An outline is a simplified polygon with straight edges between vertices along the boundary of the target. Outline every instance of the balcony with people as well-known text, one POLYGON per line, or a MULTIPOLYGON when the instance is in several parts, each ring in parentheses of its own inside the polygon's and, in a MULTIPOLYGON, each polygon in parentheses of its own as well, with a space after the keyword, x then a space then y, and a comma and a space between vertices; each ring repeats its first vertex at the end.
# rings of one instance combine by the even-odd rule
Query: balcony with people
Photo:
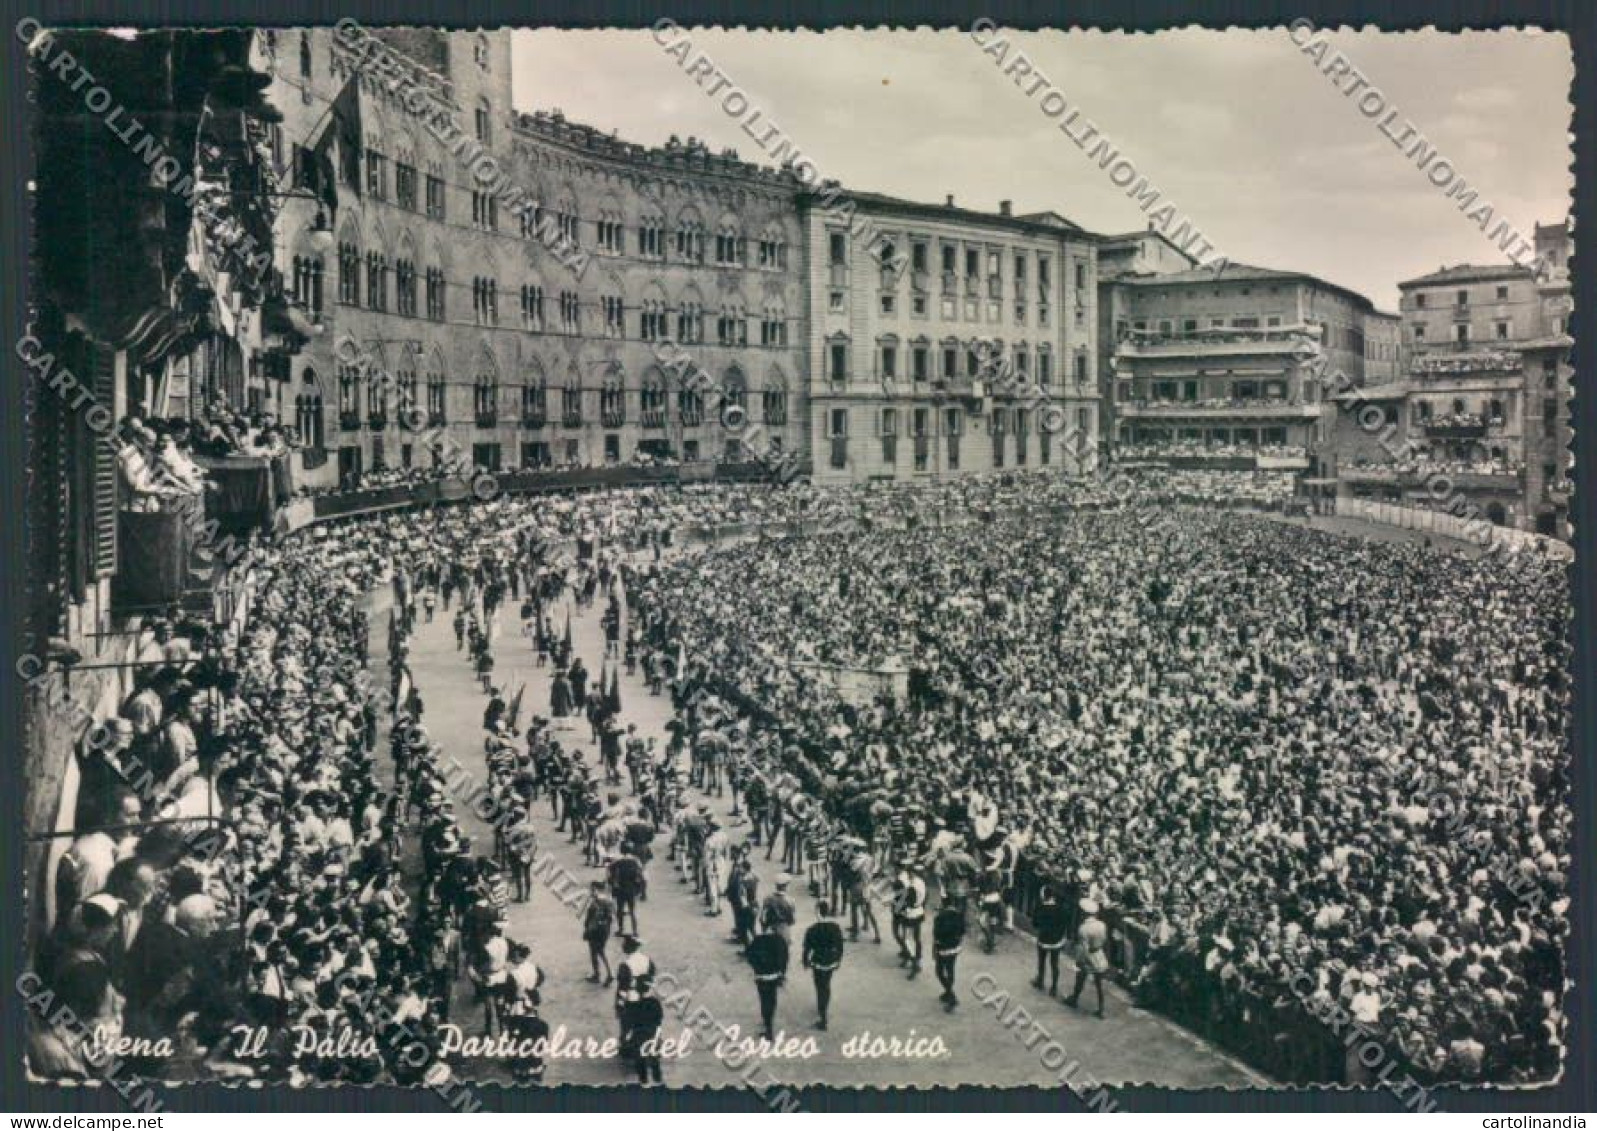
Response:
POLYGON ((1215 357, 1241 355, 1292 357, 1309 357, 1320 353, 1319 329, 1303 324, 1260 327, 1238 326, 1178 329, 1170 327, 1145 329, 1130 328, 1123 330, 1116 347, 1116 359, 1163 358, 1190 356, 1215 357))
POLYGON ((1279 418, 1291 420, 1316 419, 1320 414, 1323 406, 1304 395, 1303 386, 1283 375, 1258 378, 1219 378, 1203 375, 1171 378, 1146 377, 1121 380, 1116 409, 1123 418, 1279 418))

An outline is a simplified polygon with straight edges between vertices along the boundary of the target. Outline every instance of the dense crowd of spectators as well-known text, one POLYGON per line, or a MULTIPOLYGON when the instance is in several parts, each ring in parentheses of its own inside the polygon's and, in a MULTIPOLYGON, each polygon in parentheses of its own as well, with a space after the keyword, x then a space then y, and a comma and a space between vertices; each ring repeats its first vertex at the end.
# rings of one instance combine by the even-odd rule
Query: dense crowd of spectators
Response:
POLYGON ((1260 456, 1276 458, 1306 458, 1307 450, 1302 445, 1269 444, 1214 443, 1198 440, 1173 440, 1158 442, 1117 444, 1114 450, 1115 457, 1120 460, 1139 459, 1153 460, 1174 457, 1209 457, 1248 458, 1260 456))
POLYGON ((218 401, 200 415, 164 418, 132 413, 119 422, 116 435, 119 472, 123 487, 120 501, 124 509, 140 512, 171 510, 188 505, 187 500, 201 499, 210 480, 201 460, 241 456, 281 460, 299 445, 294 431, 280 426, 271 412, 238 413, 218 401))
POLYGON ((1561 566, 1549 560, 1505 577, 1493 558, 1471 559, 1411 543, 1365 543, 1281 523, 1140 506, 1102 514, 1083 512, 1042 530, 1034 523, 783 541, 719 552, 640 572, 629 587, 657 649, 683 652, 700 682, 734 687, 771 734, 751 739, 867 835, 876 802, 958 812, 974 794, 996 801, 1003 820, 1056 883, 1146 921, 1155 949, 1141 986, 1161 1006, 1256 997, 1336 1001, 1428 1079, 1544 1077, 1558 1062, 1570 841, 1566 729, 1568 591, 1561 566), (913 705, 852 707, 791 659, 873 667, 906 657, 912 666, 913 705))
MULTIPOLYGON (((534 547, 568 541, 657 548, 687 528, 736 528, 750 535, 734 547, 681 557, 641 553, 624 569, 639 663, 680 692, 710 688, 742 721, 731 729, 734 761, 799 785, 870 844, 884 821, 994 807, 1003 830, 1053 884, 1148 923, 1152 950, 1138 989, 1160 1007, 1204 997, 1223 1009, 1245 991, 1337 1001, 1432 1078, 1518 1079, 1548 1074, 1559 1044, 1570 841, 1565 713, 1569 651, 1565 576, 1551 562, 1511 571, 1416 544, 1372 543, 1183 504, 1268 505, 1282 487, 1277 477, 1193 469, 1080 482, 1024 474, 912 486, 673 485, 554 498, 518 498, 357 519, 250 549, 232 576, 249 595, 235 624, 157 623, 142 641, 140 677, 117 717, 93 728, 81 756, 75 839, 54 877, 54 923, 34 965, 59 996, 105 1034, 175 1042, 161 1073, 281 1074, 350 1080, 415 1079, 433 1063, 464 927, 501 886, 461 834, 404 668, 405 630, 390 629, 391 684, 371 687, 364 594, 389 580, 467 569, 502 600, 534 547), (848 703, 807 664, 876 668, 893 660, 909 666, 908 700, 848 703), (360 1057, 290 1051, 294 1027, 371 1035, 376 1051, 360 1057), (236 1026, 268 1033, 272 1056, 246 1064, 236 1026), (391 771, 378 771, 378 723, 394 730, 391 771), (406 882, 402 862, 420 849, 423 882, 406 882)), ((42 1025, 30 1040, 29 1063, 42 1076, 94 1075, 84 1044, 42 1025)))

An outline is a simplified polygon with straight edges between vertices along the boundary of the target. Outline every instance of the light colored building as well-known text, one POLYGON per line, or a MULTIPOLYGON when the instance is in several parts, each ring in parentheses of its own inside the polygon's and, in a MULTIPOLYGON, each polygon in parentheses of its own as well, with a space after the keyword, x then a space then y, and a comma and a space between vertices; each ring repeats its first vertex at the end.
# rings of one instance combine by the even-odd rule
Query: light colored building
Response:
POLYGON ((1111 438, 1119 434, 1113 392, 1114 354, 1120 338, 1116 326, 1130 326, 1130 317, 1126 312, 1130 290, 1118 285, 1122 280, 1133 277, 1167 275, 1188 271, 1198 266, 1198 260, 1150 226, 1148 230, 1105 237, 1098 243, 1098 387, 1101 421, 1099 444, 1101 458, 1108 458, 1111 438))
POLYGON ((1323 468, 1330 431, 1324 392, 1337 373, 1356 385, 1364 384, 1372 370, 1385 375, 1396 365, 1398 352, 1390 315, 1382 315, 1365 296, 1307 274, 1231 264, 1218 273, 1200 268, 1163 274, 1128 275, 1116 281, 1112 395, 1116 456, 1193 463, 1212 462, 1317 473, 1323 468))
POLYGON ((1566 224, 1537 225, 1537 253, 1548 269, 1540 275, 1516 265, 1457 265, 1399 283, 1406 364, 1403 379, 1367 391, 1339 413, 1337 432, 1339 495, 1480 515, 1498 524, 1567 538, 1570 489, 1568 470, 1570 369, 1568 323, 1571 304, 1567 262, 1572 240, 1566 224))
POLYGON ((1097 292, 1095 238, 1054 212, 1016 215, 1007 201, 995 212, 912 201, 826 186, 801 200, 809 291, 809 351, 813 473, 816 481, 899 480, 960 476, 1020 468, 1056 469, 1062 474, 1080 474, 1095 466, 1099 430, 1095 347, 1097 292))

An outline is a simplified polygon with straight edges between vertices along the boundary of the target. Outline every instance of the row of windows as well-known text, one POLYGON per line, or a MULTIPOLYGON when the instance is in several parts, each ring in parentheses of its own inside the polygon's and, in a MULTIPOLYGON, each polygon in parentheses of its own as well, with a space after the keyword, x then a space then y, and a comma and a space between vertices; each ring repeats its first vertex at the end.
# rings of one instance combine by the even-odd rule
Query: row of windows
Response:
POLYGON ((1258 316, 1213 316, 1203 319, 1192 317, 1181 319, 1178 327, 1175 319, 1139 319, 1128 321, 1123 319, 1116 322, 1117 339, 1124 339, 1130 331, 1147 332, 1155 329, 1159 335, 1170 337, 1180 337, 1197 333, 1206 321, 1206 329, 1227 328, 1253 330, 1264 328, 1280 328, 1283 324, 1282 316, 1273 315, 1262 318, 1258 316))
MULTIPOLYGON (((914 382, 937 380, 1015 380, 1029 384, 1033 377, 1033 355, 1021 344, 1006 353, 1001 349, 946 344, 937 352, 938 370, 933 374, 933 351, 930 345, 911 345, 904 354, 898 344, 890 342, 877 345, 875 377, 896 380, 905 375, 914 382), (907 369, 900 371, 900 361, 907 356, 907 369)), ((845 342, 832 342, 828 350, 827 377, 835 384, 850 380, 850 345, 845 342)), ((1044 386, 1052 385, 1055 379, 1052 350, 1040 346, 1035 355, 1035 381, 1044 386)), ((1073 379, 1079 385, 1088 381, 1088 356, 1079 352, 1073 355, 1073 379)))
MULTIPOLYGON (((940 298, 939 315, 943 321, 966 321, 977 323, 999 324, 1004 321, 1005 303, 1000 299, 982 300, 973 295, 966 297, 962 303, 953 295, 945 294, 940 298)), ((911 293, 909 311, 912 318, 929 318, 930 297, 924 292, 911 293)), ((877 297, 882 316, 895 317, 901 309, 898 294, 885 291, 877 297)), ((1010 309, 1016 326, 1029 325, 1031 307, 1025 299, 1016 299, 1010 309)), ((829 292, 829 311, 840 315, 846 311, 847 291, 835 288, 829 292)), ((1036 327, 1045 329, 1051 327, 1051 305, 1040 301, 1036 306, 1036 327)), ((1075 311, 1076 328, 1084 328, 1086 324, 1086 309, 1078 305, 1075 311)))
MULTIPOLYGON (((1030 461, 1031 412, 1018 409, 994 409, 991 417, 992 467, 1003 468, 1012 447, 1014 466, 1026 466, 1030 461)), ((913 470, 928 471, 932 454, 933 425, 938 420, 928 408, 914 408, 908 418, 913 470)), ((847 467, 852 410, 837 408, 824 415, 822 425, 830 445, 830 464, 835 470, 847 467)), ((874 410, 875 435, 880 441, 882 463, 896 465, 899 457, 900 419, 898 408, 887 407, 874 410)), ((961 455, 960 438, 964 430, 964 416, 959 408, 942 409, 941 430, 946 467, 957 471, 961 455)), ((1038 455, 1041 465, 1051 465, 1054 453, 1053 434, 1038 430, 1038 455)), ((1076 420, 1077 435, 1091 435, 1091 415, 1088 409, 1078 409, 1076 420)))
MULTIPOLYGON (((1471 292, 1467 289, 1460 288, 1454 292, 1454 307, 1465 307, 1469 305, 1471 292)), ((1508 285, 1499 284, 1494 287, 1494 301, 1499 302, 1509 301, 1510 289, 1508 285)), ((1428 309, 1430 296, 1425 292, 1416 292, 1413 296, 1413 304, 1416 309, 1428 309)))
MULTIPOLYGON (((1203 398, 1200 393, 1213 397, 1225 397, 1236 400, 1255 400, 1278 401, 1287 399, 1290 391, 1289 383, 1284 379, 1240 379, 1221 382, 1209 381, 1206 388, 1198 379, 1179 380, 1154 380, 1144 382, 1143 387, 1147 400, 1176 402, 1196 402, 1203 398)), ((1134 382, 1122 380, 1116 388, 1120 403, 1130 403, 1137 399, 1134 382)))
MULTIPOLYGON (((985 278, 990 289, 1001 290, 1005 277, 1004 270, 1005 254, 997 249, 963 245, 963 274, 967 281, 985 278)), ((1045 254, 1016 250, 1011 255, 1009 276, 1018 291, 1026 289, 1031 272, 1028 265, 1035 260, 1035 278, 1038 297, 1045 297, 1053 289, 1052 258, 1045 254)), ((873 241, 871 253, 881 263, 883 287, 895 288, 902 269, 900 248, 890 240, 873 241)), ((908 266, 913 283, 929 275, 931 239, 910 237, 908 266)), ((959 275, 961 243, 944 240, 939 242, 941 275, 946 289, 959 275)), ((834 230, 828 234, 828 261, 830 268, 847 270, 849 266, 848 233, 834 230)), ((1077 291, 1083 291, 1089 286, 1086 261, 1077 261, 1074 265, 1077 291)))
MULTIPOLYGON (((447 382, 441 373, 427 372, 423 388, 415 371, 401 371, 394 376, 394 416, 390 417, 390 390, 382 380, 363 381, 356 367, 340 364, 337 373, 339 423, 342 430, 383 429, 391 423, 408 427, 447 424, 447 382), (362 416, 363 396, 367 413, 362 416), (417 399, 424 392, 425 404, 417 399)), ((480 373, 473 379, 473 422, 480 427, 495 427, 500 421, 500 388, 493 374, 480 373)), ((543 428, 549 421, 549 387, 542 383, 520 385, 520 425, 543 428)), ((665 428, 669 392, 662 383, 646 383, 639 391, 640 424, 646 428, 665 428)), ((628 393, 622 384, 611 382, 599 389, 599 420, 603 427, 618 427, 627 423, 628 393)), ((729 381, 718 394, 722 420, 730 426, 747 422, 749 406, 746 386, 729 381)), ((677 419, 686 427, 704 423, 706 398, 702 390, 685 388, 676 390, 677 419)), ((584 389, 572 383, 559 388, 560 420, 564 426, 577 427, 584 425, 584 389)), ((759 394, 763 421, 767 425, 786 425, 788 418, 788 394, 784 388, 767 388, 759 394)), ((315 396, 315 411, 320 414, 320 397, 315 396)), ((311 394, 299 399, 308 405, 311 394)))
MULTIPOLYGON (((557 450, 565 463, 576 464, 582 462, 584 443, 576 437, 558 443, 545 440, 523 441, 520 446, 521 469, 532 470, 554 467, 557 450)), ((471 465, 493 472, 505 470, 502 445, 497 442, 474 442, 471 449, 471 465)), ((346 445, 337 449, 341 474, 350 482, 359 478, 362 462, 362 451, 360 445, 346 445)), ((665 439, 640 439, 636 446, 636 454, 657 457, 673 457, 677 450, 665 439)), ((720 450, 726 460, 734 462, 750 457, 755 452, 737 436, 725 436, 720 450)), ((622 461, 622 436, 608 433, 603 438, 603 458, 606 464, 615 465, 622 461)), ((380 435, 371 438, 371 466, 375 471, 388 467, 388 451, 380 435)), ((683 438, 680 451, 681 459, 695 463, 704 458, 703 447, 698 439, 683 438)), ((460 462, 442 444, 432 446, 431 468, 445 468, 460 462)), ((398 449, 399 467, 406 468, 418 467, 418 454, 413 444, 403 442, 398 449)), ((760 446, 773 455, 782 450, 781 436, 773 435, 760 440, 760 446)))
MULTIPOLYGON (((1467 322, 1459 322, 1452 327, 1452 336, 1449 340, 1455 343, 1469 343, 1475 340, 1471 324, 1467 322)), ((1512 340, 1512 324, 1507 321, 1496 321, 1493 328, 1493 340, 1502 341, 1512 340)), ((1427 342, 1427 326, 1423 323, 1414 323, 1411 328, 1412 340, 1417 343, 1427 342)))
MULTIPOLYGON (((353 243, 339 245, 339 302, 382 312, 388 311, 388 261, 380 253, 370 252, 365 256, 363 301, 361 255, 353 243)), ((676 341, 687 343, 704 341, 704 313, 696 304, 687 303, 673 311, 656 300, 646 300, 638 310, 638 338, 647 342, 669 338, 670 314, 675 313, 676 341)), ((293 297, 312 312, 321 312, 322 263, 319 258, 295 257, 293 297)), ((493 327, 500 324, 497 280, 478 275, 471 282, 473 323, 493 327)), ((415 265, 407 259, 394 264, 396 313, 416 317, 418 296, 415 265)), ((543 286, 533 284, 520 287, 521 328, 541 332, 548 329, 543 286)), ((748 315, 739 308, 728 307, 717 318, 717 342, 723 345, 749 345, 748 315)), ((446 282, 440 268, 427 268, 424 277, 426 318, 440 322, 446 318, 446 282)), ((627 308, 621 295, 601 295, 598 308, 605 337, 625 338, 627 308)), ((785 312, 773 306, 761 314, 758 345, 778 348, 788 346, 789 338, 785 312)), ((582 333, 582 301, 576 292, 565 290, 558 295, 558 330, 564 334, 582 333)))
MULTIPOLYGON (((518 210, 520 236, 529 239, 555 239, 572 249, 582 246, 579 216, 571 209, 547 209, 537 204, 518 210)), ((706 262, 706 234, 700 222, 686 219, 675 230, 675 258, 682 262, 702 264, 706 262)), ((714 235, 714 263, 719 266, 750 266, 746 236, 734 228, 725 226, 714 235)), ((381 201, 389 200, 388 156, 369 148, 365 152, 365 189, 367 197, 381 201)), ((665 230, 662 219, 650 218, 641 222, 636 233, 635 254, 643 259, 666 259, 665 230)), ((471 192, 471 226, 486 231, 499 231, 499 200, 495 193, 474 188, 471 192)), ((609 214, 593 221, 598 251, 613 255, 625 254, 625 226, 619 218, 609 214)), ((394 165, 394 204, 416 212, 418 173, 413 165, 401 162, 394 165)), ((786 270, 788 263, 786 240, 768 237, 757 240, 754 266, 768 270, 786 270)), ((425 214, 431 219, 446 220, 444 181, 430 172, 425 176, 425 214)), ((295 155, 303 164, 311 159, 302 149, 295 155)), ((303 183, 314 174, 303 170, 297 177, 303 183)), ((353 169, 345 167, 346 180, 354 183, 353 169)))

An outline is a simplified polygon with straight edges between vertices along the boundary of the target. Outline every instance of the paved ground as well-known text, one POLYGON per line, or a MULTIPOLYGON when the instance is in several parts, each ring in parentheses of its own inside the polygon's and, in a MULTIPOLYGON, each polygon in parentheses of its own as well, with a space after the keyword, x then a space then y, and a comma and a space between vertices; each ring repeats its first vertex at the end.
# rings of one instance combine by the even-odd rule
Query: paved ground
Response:
MULTIPOLYGON (((814 1038, 816 1056, 758 1061, 760 1084, 1044 1086, 1065 1084, 1090 1091, 1097 1083, 1151 1083, 1170 1087, 1259 1086, 1264 1079, 1170 1022, 1132 1007, 1121 993, 1113 994, 1105 1021, 1068 1008, 1030 987, 1035 952, 1025 939, 1006 935, 991 956, 972 938, 959 962, 959 1011, 945 1014, 929 964, 918 980, 906 981, 889 934, 881 947, 866 940, 850 944, 834 984, 831 1030, 816 1033, 812 985, 797 956, 779 1006, 778 1028, 794 1039, 814 1038), (932 1058, 849 1057, 847 1043, 865 1034, 903 1039, 941 1037, 947 1053, 932 1058)), ((690 996, 681 1015, 667 1010, 666 1036, 686 1030, 685 1012, 704 1006, 722 1028, 758 1033, 758 1008, 749 969, 729 941, 730 911, 711 919, 665 860, 663 847, 650 867, 651 897, 640 907, 641 933, 658 969, 690 996)), ((611 991, 589 983, 586 950, 572 912, 541 886, 528 904, 512 905, 508 934, 529 944, 546 975, 543 1016, 554 1029, 601 1039, 616 1034, 611 991)), ((421 624, 412 647, 412 673, 424 699, 427 730, 447 751, 486 781, 480 721, 485 698, 453 636, 449 615, 440 609, 433 624, 421 624)), ((514 604, 501 611, 495 651, 497 680, 510 693, 526 682, 524 715, 549 712, 548 671, 536 668, 514 604)), ((717 1053, 702 1043, 664 1067, 667 1086, 732 1086, 757 1071, 729 1045, 717 1053)), ((648 694, 640 678, 622 676, 623 721, 663 742, 669 704, 648 694)), ((582 884, 601 873, 583 866, 580 848, 555 831, 546 801, 535 802, 540 850, 582 884)), ((581 1058, 550 1063, 547 1083, 615 1084, 630 1081, 619 1063, 581 1058)), ((574 644, 592 673, 601 670, 602 638, 596 609, 575 620, 574 644)), ((457 986, 453 1018, 471 1034, 482 1031, 482 1014, 465 982, 457 986)), ((467 1079, 508 1079, 504 1065, 486 1061, 461 1066, 467 1079)), ((795 941, 815 916, 813 899, 795 884, 798 919, 795 941)), ((462 808, 461 821, 477 845, 492 843, 484 822, 462 808)), ((385 616, 374 616, 373 667, 383 668, 385 616)), ((760 854, 757 866, 764 896, 779 868, 760 854)), ((598 763, 585 721, 568 736, 598 763)), ((710 801, 728 824, 729 798, 710 801)), ((748 829, 739 823, 731 831, 740 840, 748 829)))

